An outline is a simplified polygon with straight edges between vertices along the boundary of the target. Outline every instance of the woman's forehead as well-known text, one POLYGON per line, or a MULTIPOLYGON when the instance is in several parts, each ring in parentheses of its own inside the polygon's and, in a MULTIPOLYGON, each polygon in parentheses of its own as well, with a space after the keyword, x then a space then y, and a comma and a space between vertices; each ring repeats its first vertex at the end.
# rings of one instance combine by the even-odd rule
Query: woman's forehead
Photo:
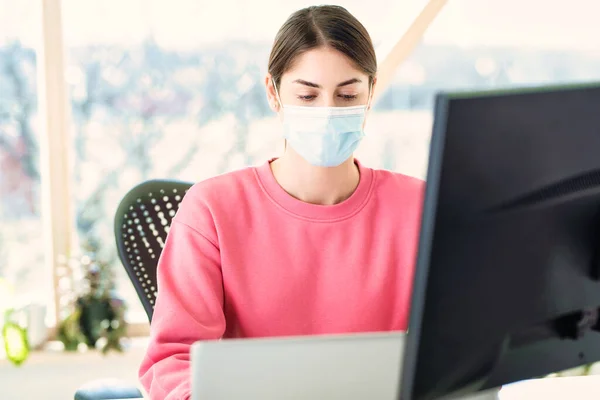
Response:
POLYGON ((352 84, 359 84, 367 82, 368 78, 366 74, 359 69, 349 58, 342 53, 334 49, 326 47, 319 47, 321 48, 312 49, 301 54, 295 59, 290 69, 283 75, 282 79, 290 83, 298 80, 315 84, 323 87, 328 86, 337 86, 342 83, 346 83, 352 80, 352 84))

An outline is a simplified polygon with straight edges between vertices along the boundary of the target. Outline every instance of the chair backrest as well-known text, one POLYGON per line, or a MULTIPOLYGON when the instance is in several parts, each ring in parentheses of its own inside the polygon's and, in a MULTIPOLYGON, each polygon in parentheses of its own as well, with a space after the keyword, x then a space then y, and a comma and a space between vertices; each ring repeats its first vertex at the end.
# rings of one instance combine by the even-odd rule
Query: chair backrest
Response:
POLYGON ((151 180, 140 184, 129 191, 121 201, 116 213, 114 226, 117 249, 119 257, 135 289, 150 320, 151 321, 157 293, 157 281, 156 274, 159 257, 165 243, 172 219, 188 189, 193 185, 190 183, 166 180, 151 180))

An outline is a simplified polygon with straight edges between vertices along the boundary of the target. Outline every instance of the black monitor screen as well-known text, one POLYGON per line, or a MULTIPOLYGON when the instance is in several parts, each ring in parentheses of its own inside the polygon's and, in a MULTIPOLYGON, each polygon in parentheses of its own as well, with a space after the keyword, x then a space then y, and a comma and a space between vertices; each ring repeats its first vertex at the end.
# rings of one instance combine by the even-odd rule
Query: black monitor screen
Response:
POLYGON ((427 400, 479 391, 526 379, 537 377, 600 360, 600 336, 598 318, 600 301, 600 84, 535 88, 482 93, 441 94, 437 97, 420 242, 413 292, 411 315, 400 388, 402 400, 427 400))

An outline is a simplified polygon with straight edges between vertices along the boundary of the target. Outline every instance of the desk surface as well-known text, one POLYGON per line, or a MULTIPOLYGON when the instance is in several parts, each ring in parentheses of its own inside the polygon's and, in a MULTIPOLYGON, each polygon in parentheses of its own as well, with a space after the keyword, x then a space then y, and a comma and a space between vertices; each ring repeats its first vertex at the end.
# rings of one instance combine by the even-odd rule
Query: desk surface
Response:
POLYGON ((549 378, 525 381, 506 386, 501 389, 499 396, 499 400, 529 400, 533 399, 554 400, 563 400, 567 399, 580 400, 596 400, 600 398, 600 376, 592 375, 589 376, 549 378))
MULTIPOLYGON (((581 377, 560 377, 526 381, 517 383, 503 387, 499 394, 499 400, 529 400, 533 399, 556 400, 562 400, 570 398, 576 400, 596 400, 600 398, 600 376, 585 376, 581 377)), ((144 398, 128 399, 114 399, 117 400, 144 400, 144 398)))

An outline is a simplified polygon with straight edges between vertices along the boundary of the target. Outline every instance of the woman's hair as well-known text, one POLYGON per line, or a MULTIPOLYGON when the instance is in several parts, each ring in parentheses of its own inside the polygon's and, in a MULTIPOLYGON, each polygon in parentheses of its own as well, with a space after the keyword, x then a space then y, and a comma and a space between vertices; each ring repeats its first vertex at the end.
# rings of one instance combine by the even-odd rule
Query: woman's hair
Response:
POLYGON ((304 8, 292 14, 280 29, 275 38, 269 59, 268 70, 276 86, 280 85, 282 75, 291 68, 296 57, 305 52, 312 49, 325 46, 330 47, 339 51, 355 63, 357 67, 369 76, 369 85, 373 82, 377 69, 376 55, 371 38, 364 26, 350 13, 344 7, 332 5, 323 5, 304 8))

